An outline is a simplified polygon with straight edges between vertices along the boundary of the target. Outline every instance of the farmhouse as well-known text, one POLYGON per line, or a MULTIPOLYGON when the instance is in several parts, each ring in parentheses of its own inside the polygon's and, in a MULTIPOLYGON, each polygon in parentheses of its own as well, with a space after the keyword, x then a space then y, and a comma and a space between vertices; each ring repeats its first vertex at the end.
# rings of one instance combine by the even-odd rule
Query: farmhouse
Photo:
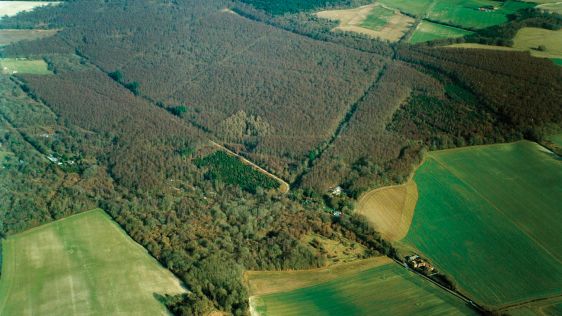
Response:
POLYGON ((409 256, 406 256, 405 258, 408 265, 414 269, 431 272, 433 272, 435 269, 431 264, 417 255, 413 255, 409 256))
POLYGON ((343 191, 343 189, 339 186, 338 186, 331 188, 329 191, 330 195, 335 196, 340 196, 343 191))
POLYGON ((479 7, 479 11, 486 12, 490 12, 494 11, 498 9, 496 6, 488 5, 484 6, 479 7))

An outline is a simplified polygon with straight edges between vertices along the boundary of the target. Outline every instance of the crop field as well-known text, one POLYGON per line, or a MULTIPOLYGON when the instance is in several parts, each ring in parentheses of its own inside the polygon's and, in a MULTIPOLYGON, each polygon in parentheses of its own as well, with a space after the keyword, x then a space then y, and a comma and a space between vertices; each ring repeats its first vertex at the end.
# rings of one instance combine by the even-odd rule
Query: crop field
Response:
MULTIPOLYGON (((469 315, 474 313, 460 300, 386 258, 382 261, 367 269, 339 275, 337 271, 331 274, 338 276, 334 279, 318 283, 312 282, 302 287, 266 294, 258 295, 252 292, 251 307, 254 315, 270 316, 275 315, 412 315, 416 314, 435 315, 469 315)), ((284 278, 280 279, 272 278, 272 282, 280 284, 291 284, 293 280, 299 282, 303 274, 316 275, 315 271, 306 271, 295 275, 291 278, 284 278)), ((292 272, 276 272, 280 274, 292 272)), ((248 281, 252 284, 252 278, 248 281)))
POLYGON ((387 6, 415 16, 461 27, 478 29, 500 24, 507 21, 507 15, 516 12, 517 10, 534 6, 535 4, 516 1, 509 1, 501 2, 485 0, 454 0, 450 1, 442 0, 381 0, 380 2, 387 6), (496 8, 487 12, 479 9, 487 6, 496 8))
POLYGON ((425 162, 417 171, 414 178, 418 187, 419 197, 411 227, 407 236, 400 243, 410 246, 431 260, 439 270, 452 277, 458 288, 480 303, 495 308, 539 298, 551 297, 562 294, 562 232, 559 225, 562 221, 562 161, 552 153, 536 143, 524 141, 518 143, 471 147, 429 153, 425 162))
POLYGON ((13 43, 24 40, 33 40, 51 36, 57 33, 58 30, 43 30, 21 29, 0 29, 0 46, 4 46, 13 43))
POLYGON ((396 10, 376 4, 372 4, 357 8, 342 10, 331 10, 318 12, 316 15, 319 17, 339 21, 339 25, 335 30, 354 32, 359 33, 373 37, 387 40, 392 42, 397 41, 411 28, 414 23, 414 19, 404 15, 396 10))
POLYGON ((462 29, 444 25, 434 23, 426 21, 421 21, 417 28, 412 35, 408 41, 413 44, 439 39, 452 38, 461 37, 472 33, 462 29))
POLYGON ((414 181, 410 181, 403 185, 380 188, 369 192, 362 196, 358 201, 356 209, 358 213, 364 215, 374 227, 385 239, 393 241, 402 239, 406 236, 412 220, 416 203, 418 198, 418 194, 417 187, 414 181))
POLYGON ((4 16, 12 16, 18 14, 19 12, 32 10, 37 7, 52 4, 57 4, 60 2, 55 2, 33 1, 0 1, 0 18, 4 16))
POLYGON ((14 74, 18 73, 33 74, 53 74, 48 68, 47 63, 43 60, 32 60, 17 58, 2 58, 0 61, 0 70, 2 74, 14 74))
POLYGON ((3 243, 3 256, 2 277, 0 281, 0 315, 108 315, 112 314, 159 315, 167 315, 166 308, 155 298, 155 294, 177 294, 184 291, 179 282, 169 271, 165 269, 140 246, 131 239, 102 210, 94 210, 63 219, 7 238, 3 243))

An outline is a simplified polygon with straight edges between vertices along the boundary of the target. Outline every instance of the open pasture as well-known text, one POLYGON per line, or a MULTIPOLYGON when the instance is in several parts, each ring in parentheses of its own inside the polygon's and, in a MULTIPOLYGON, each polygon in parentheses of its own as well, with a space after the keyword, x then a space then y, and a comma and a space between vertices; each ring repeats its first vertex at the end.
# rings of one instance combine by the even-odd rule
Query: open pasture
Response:
POLYGON ((531 55, 538 57, 553 58, 562 58, 562 30, 554 31, 540 28, 526 27, 518 31, 513 41, 513 48, 519 50, 527 50, 531 52, 531 55))
MULTIPOLYGON (((435 315, 468 315, 475 314, 462 301, 386 258, 368 269, 344 274, 332 273, 336 278, 320 283, 299 284, 299 287, 287 288, 277 292, 266 294, 251 293, 251 309, 254 315, 270 316, 275 315, 412 315, 416 314, 435 315)), ((299 282, 303 274, 316 274, 315 270, 298 273, 295 278, 286 278, 281 282, 273 277, 272 281, 281 284, 290 284, 294 281, 299 282)), ((276 272, 279 274, 295 272, 276 272)))
POLYGON ((447 24, 458 26, 464 28, 480 29, 500 24, 507 21, 507 15, 511 14, 521 9, 532 7, 536 4, 514 1, 507 1, 503 2, 486 0, 433 0, 381 0, 380 2, 389 7, 398 9, 402 12, 422 18, 447 24))
POLYGON ((9 237, 3 241, 3 257, 2 276, 0 280, 0 315, 167 315, 166 308, 155 298, 155 294, 177 294, 184 291, 177 279, 128 236, 102 210, 94 210, 73 216, 9 237))
POLYGON ((0 58, 0 72, 3 74, 15 74, 19 73, 30 74, 53 74, 48 68, 47 63, 43 60, 31 60, 19 58, 0 58))
POLYGON ((552 153, 536 143, 522 141, 515 143, 472 147, 434 152, 429 154, 424 164, 417 170, 414 178, 418 187, 419 197, 408 235, 400 243, 411 247, 431 260, 437 268, 452 277, 458 288, 479 303, 494 308, 562 294, 562 232, 559 227, 562 222, 562 161, 552 153))
POLYGON ((536 57, 553 59, 555 63, 557 59, 562 59, 562 30, 554 31, 540 28, 526 27, 519 30, 513 40, 513 46, 511 47, 487 45, 483 44, 471 43, 453 44, 448 46, 449 47, 481 49, 500 50, 513 51, 529 51, 531 55, 536 57))
POLYGON ((420 22, 416 29, 408 41, 413 44, 439 39, 452 38, 461 37, 466 35, 471 34, 471 32, 458 28, 430 22, 425 20, 420 22))
POLYGON ((364 215, 379 233, 386 239, 392 241, 399 240, 405 237, 410 226, 418 196, 417 187, 414 181, 409 180, 407 184, 376 189, 365 194, 360 198, 357 204, 356 211, 360 214, 364 215))
POLYGON ((43 30, 21 29, 0 29, 0 46, 4 46, 10 44, 20 41, 27 40, 34 40, 42 38, 51 36, 57 33, 59 30, 43 30))
POLYGON ((13 16, 21 12, 26 11, 30 11, 37 7, 42 6, 50 5, 51 4, 55 5, 61 2, 56 2, 34 1, 0 1, 0 18, 7 16, 13 16))
POLYGON ((339 21, 339 25, 334 30, 354 32, 370 36, 387 40, 392 42, 397 41, 403 36, 406 31, 410 29, 414 22, 412 18, 404 15, 394 9, 375 4, 371 4, 357 8, 342 10, 331 10, 318 12, 316 15, 321 18, 339 21))
POLYGON ((555 13, 562 14, 562 1, 558 0, 524 0, 527 2, 531 2, 539 4, 536 8, 547 11, 555 13))

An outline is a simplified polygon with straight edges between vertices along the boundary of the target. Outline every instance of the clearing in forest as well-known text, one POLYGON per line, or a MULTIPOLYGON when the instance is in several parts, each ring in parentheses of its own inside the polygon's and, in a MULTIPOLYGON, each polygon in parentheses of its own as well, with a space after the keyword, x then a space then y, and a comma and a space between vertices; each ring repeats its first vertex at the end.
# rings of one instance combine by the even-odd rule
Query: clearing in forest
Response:
POLYGON ((5 74, 15 74, 19 73, 26 74, 53 74, 48 68, 47 63, 43 60, 31 60, 20 58, 0 58, 0 73, 5 74))
POLYGON ((57 33, 59 30, 44 30, 22 29, 0 29, 0 46, 3 46, 24 40, 34 40, 51 36, 57 33))
POLYGON ((419 197, 408 235, 399 244, 430 259, 437 268, 452 278, 459 289, 477 302, 494 309, 533 300, 562 295, 562 232, 559 227, 562 222, 562 160, 550 151, 536 143, 522 141, 516 143, 471 147, 433 152, 428 154, 425 161, 415 174, 414 179, 418 187, 419 197))
POLYGON ((305 245, 314 253, 318 256, 324 256, 328 265, 340 264, 354 261, 368 257, 368 253, 367 248, 357 242, 341 237, 336 240, 330 239, 320 235, 314 234, 307 234, 302 237, 301 241, 305 245))
POLYGON ((531 55, 539 58, 562 59, 562 30, 549 30, 540 28, 528 27, 524 27, 517 32, 513 40, 513 46, 511 47, 487 45, 483 44, 472 43, 452 44, 447 47, 497 50, 514 51, 529 51, 531 55))
POLYGON ((562 1, 558 0, 524 0, 527 2, 531 2, 540 4, 536 7, 536 8, 554 13, 562 14, 562 1))
POLYGON ((467 35, 472 34, 472 32, 462 29, 445 25, 430 22, 425 20, 420 22, 410 38, 409 42, 413 44, 439 39, 454 38, 461 37, 467 35))
POLYGON ((94 210, 73 216, 11 236, 3 241, 3 256, 2 276, 0 280, 0 315, 109 315, 113 314, 156 315, 167 315, 167 309, 156 299, 155 294, 177 294, 185 292, 177 278, 164 268, 139 245, 134 242, 103 210, 94 210))
POLYGON ((269 272, 249 272, 245 275, 251 294, 250 302, 252 314, 264 316, 282 315, 401 315, 425 314, 430 315, 470 315, 475 313, 459 299, 385 257, 378 257, 348 264, 344 264, 328 268, 303 271, 269 272))
POLYGON ((406 184, 381 188, 370 191, 363 195, 357 203, 356 212, 365 216, 378 232, 386 239, 392 241, 400 240, 406 236, 412 220, 418 196, 417 186, 413 180, 409 180, 406 184))
POLYGON ((404 13, 425 19, 463 28, 479 29, 501 24, 508 21, 507 16, 521 9, 535 7, 535 3, 530 3, 508 0, 503 2, 487 0, 380 0, 380 2, 389 7, 397 9, 404 13))
POLYGON ((23 11, 30 11, 37 7, 42 6, 51 5, 49 4, 55 5, 61 2, 56 2, 34 1, 0 1, 0 19, 4 16, 13 16, 23 11))
POLYGON ((404 15, 396 10, 376 4, 372 4, 352 9, 340 10, 330 10, 318 12, 316 15, 321 18, 339 21, 339 25, 334 30, 346 31, 359 33, 373 37, 384 39, 393 42, 398 41, 412 26, 415 22, 413 18, 404 15))

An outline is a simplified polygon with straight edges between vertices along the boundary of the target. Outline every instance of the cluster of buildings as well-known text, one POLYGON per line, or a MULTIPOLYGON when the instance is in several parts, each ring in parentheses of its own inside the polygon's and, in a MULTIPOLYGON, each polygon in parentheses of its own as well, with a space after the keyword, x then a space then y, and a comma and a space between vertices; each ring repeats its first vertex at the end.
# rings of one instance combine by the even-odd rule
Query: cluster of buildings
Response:
POLYGON ((435 269, 429 262, 417 255, 415 255, 405 256, 406 262, 412 269, 419 270, 419 271, 431 273, 435 271, 435 269))

